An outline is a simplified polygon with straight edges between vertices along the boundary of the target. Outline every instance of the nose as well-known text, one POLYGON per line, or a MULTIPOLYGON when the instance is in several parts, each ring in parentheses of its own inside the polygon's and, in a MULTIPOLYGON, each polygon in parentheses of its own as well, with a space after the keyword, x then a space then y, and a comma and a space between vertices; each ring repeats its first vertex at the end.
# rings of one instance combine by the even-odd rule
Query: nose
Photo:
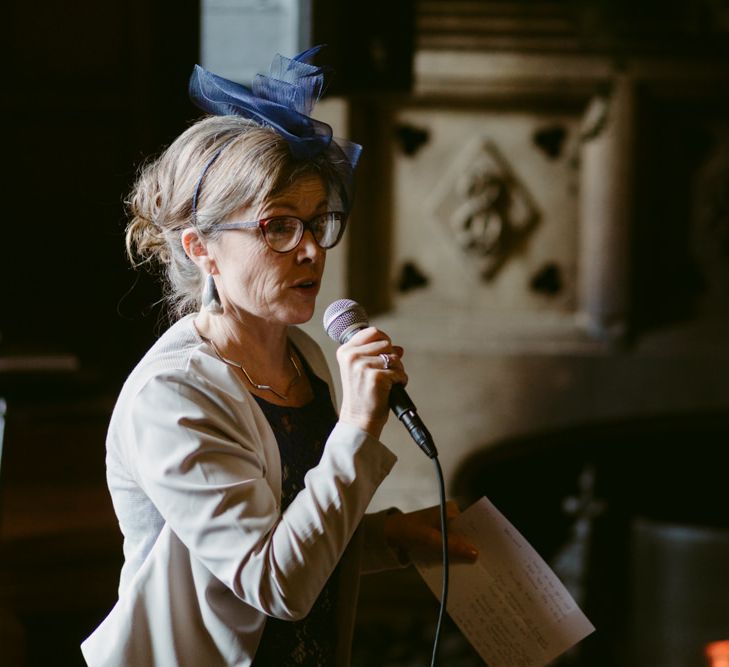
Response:
POLYGON ((315 239, 311 230, 305 229, 300 242, 296 249, 297 255, 297 259, 300 261, 314 261, 322 256, 325 251, 319 246, 315 239))

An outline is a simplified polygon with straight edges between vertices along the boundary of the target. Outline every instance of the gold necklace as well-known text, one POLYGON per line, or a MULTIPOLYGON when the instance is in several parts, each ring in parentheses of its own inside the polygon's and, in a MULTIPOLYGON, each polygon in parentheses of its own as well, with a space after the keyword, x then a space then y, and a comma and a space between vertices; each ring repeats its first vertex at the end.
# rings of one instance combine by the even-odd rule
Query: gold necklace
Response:
POLYGON ((210 339, 201 336, 205 341, 209 343, 217 357, 226 364, 240 369, 250 384, 258 390, 269 391, 285 402, 288 400, 288 394, 294 385, 301 379, 302 375, 301 371, 290 349, 288 352, 288 356, 297 374, 290 382, 286 389, 286 394, 282 394, 269 385, 259 384, 254 381, 241 363, 224 357, 218 350, 214 342, 210 339))

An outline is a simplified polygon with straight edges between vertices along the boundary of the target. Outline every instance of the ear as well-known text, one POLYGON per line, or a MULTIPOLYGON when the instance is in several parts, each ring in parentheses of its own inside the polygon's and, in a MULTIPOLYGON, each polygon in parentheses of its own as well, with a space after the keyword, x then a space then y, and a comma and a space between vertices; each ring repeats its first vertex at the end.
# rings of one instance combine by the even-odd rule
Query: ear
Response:
POLYGON ((198 232, 195 228, 191 227, 184 230, 181 235, 181 241, 185 252, 189 259, 195 263, 198 267, 206 273, 210 273, 215 261, 210 257, 206 243, 200 236, 198 232))

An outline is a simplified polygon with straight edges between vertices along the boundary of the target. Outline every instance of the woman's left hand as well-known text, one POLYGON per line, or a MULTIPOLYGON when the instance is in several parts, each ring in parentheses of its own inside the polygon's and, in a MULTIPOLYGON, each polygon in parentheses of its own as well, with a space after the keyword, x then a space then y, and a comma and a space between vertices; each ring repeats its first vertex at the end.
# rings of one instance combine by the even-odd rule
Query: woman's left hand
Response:
MULTIPOLYGON (((392 513, 385 518, 385 537, 390 547, 406 552, 408 556, 429 559, 439 557, 442 553, 442 544, 440 514, 440 505, 409 513, 392 513)), ((460 536, 449 532, 448 539, 448 548, 449 556, 460 561, 473 562, 478 558, 478 551, 475 546, 460 536)), ((448 522, 461 512, 454 501, 447 501, 446 506, 446 516, 448 522)))

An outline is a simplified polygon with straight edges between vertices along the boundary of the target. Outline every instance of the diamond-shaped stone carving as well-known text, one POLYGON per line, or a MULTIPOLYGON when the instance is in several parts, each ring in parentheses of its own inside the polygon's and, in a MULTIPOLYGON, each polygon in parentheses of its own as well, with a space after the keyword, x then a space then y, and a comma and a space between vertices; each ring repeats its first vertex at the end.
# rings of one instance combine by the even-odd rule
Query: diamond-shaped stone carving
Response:
POLYGON ((450 235, 466 255, 473 258, 484 280, 491 280, 519 246, 534 229, 540 217, 537 207, 523 183, 508 163, 493 141, 487 138, 482 138, 468 146, 447 171, 436 196, 435 207, 437 218, 450 229, 450 235))

